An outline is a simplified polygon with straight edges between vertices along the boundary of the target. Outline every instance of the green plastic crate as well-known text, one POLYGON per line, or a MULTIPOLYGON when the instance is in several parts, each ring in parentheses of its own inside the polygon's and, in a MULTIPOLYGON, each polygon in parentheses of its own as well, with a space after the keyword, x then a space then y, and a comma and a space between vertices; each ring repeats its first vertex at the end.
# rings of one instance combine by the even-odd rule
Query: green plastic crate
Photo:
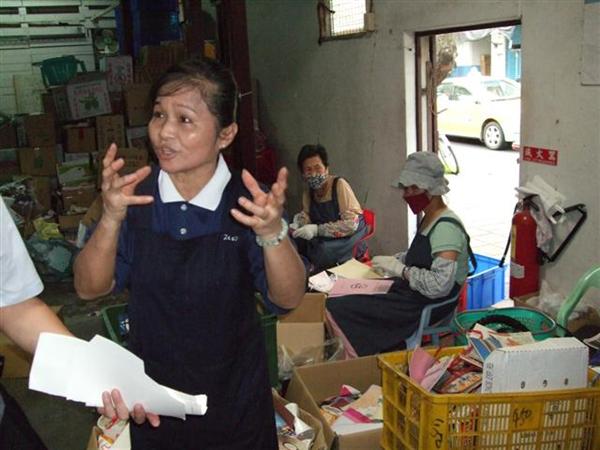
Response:
POLYGON ((104 307, 101 311, 101 315, 106 333, 111 340, 123 346, 126 346, 126 336, 120 331, 119 320, 119 315, 127 313, 127 303, 104 307))
MULTIPOLYGON (((542 312, 530 308, 518 307, 510 308, 486 309, 465 311, 457 314, 453 321, 452 327, 455 334, 455 345, 467 345, 466 333, 481 319, 492 315, 501 315, 510 317, 519 321, 531 331, 535 340, 540 341, 555 336, 557 327, 556 323, 553 319, 542 312)), ((487 328, 497 329, 498 327, 491 324, 487 328)))
POLYGON ((267 363, 270 383, 272 387, 279 388, 278 366, 277 343, 276 330, 277 316, 270 314, 260 314, 261 323, 264 334, 267 357, 267 363))

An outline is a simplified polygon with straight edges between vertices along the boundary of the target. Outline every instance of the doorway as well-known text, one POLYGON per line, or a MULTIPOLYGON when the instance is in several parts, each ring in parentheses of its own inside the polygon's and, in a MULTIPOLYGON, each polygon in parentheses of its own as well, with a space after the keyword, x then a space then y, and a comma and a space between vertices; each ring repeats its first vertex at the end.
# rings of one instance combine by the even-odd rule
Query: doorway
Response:
POLYGON ((451 190, 446 196, 447 203, 462 219, 471 238, 474 253, 500 260, 503 254, 509 234, 516 197, 514 188, 518 186, 519 177, 518 160, 521 108, 520 74, 521 60, 520 21, 512 21, 483 25, 416 33, 417 145, 419 149, 431 149, 437 152, 444 163, 451 190))

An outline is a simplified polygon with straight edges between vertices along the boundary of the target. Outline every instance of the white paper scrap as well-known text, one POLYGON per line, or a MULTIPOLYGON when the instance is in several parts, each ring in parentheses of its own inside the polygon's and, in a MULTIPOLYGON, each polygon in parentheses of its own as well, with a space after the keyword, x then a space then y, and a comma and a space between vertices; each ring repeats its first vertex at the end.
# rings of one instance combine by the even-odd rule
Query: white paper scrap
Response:
POLYGON ((130 410, 136 404, 141 404, 147 412, 184 419, 186 414, 203 415, 207 409, 207 395, 189 395, 161 385, 153 380, 145 373, 143 361, 135 355, 117 344, 97 334, 90 342, 75 338, 51 333, 42 333, 39 338, 30 373, 29 382, 30 389, 64 397, 70 400, 83 402, 88 406, 102 406, 101 392, 118 389, 130 410))

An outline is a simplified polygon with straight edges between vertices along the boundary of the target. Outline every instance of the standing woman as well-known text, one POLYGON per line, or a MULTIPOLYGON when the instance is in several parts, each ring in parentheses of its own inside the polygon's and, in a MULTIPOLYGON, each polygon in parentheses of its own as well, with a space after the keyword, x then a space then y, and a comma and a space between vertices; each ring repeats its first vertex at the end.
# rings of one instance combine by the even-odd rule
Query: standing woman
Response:
MULTIPOLYGON (((368 232, 361 207, 352 189, 346 180, 329 173, 328 156, 325 147, 318 145, 303 145, 297 159, 297 165, 308 188, 303 192, 302 211, 296 215, 291 226, 300 252, 312 263, 312 272, 318 272, 344 262, 352 258, 354 245, 368 232)), ((363 240, 359 245, 357 256, 359 260, 368 248, 363 240)))
POLYGON ((406 340, 416 330, 422 311, 426 305, 438 303, 455 298, 456 302, 434 310, 432 314, 432 321, 440 320, 447 315, 456 307, 459 292, 467 277, 469 268, 468 264, 469 258, 476 264, 469 245, 469 238, 459 217, 445 205, 442 195, 449 191, 448 183, 444 176, 444 168, 436 154, 429 152, 417 152, 408 156, 406 163, 396 183, 403 191, 403 198, 414 214, 424 213, 416 235, 407 251, 390 256, 375 256, 372 261, 373 268, 383 275, 391 277, 394 281, 388 293, 379 295, 354 295, 329 299, 326 303, 328 323, 335 334, 341 337, 345 347, 347 357, 363 356, 403 348, 406 340))
POLYGON ((125 405, 117 389, 103 394, 104 415, 125 418, 131 414, 138 426, 131 426, 133 450, 168 449, 237 450, 276 449, 277 445, 262 330, 256 315, 254 292, 259 289, 272 311, 283 312, 298 305, 304 293, 305 271, 301 260, 287 236, 287 225, 282 217, 288 171, 282 167, 269 193, 264 191, 245 169, 241 174, 230 171, 220 152, 233 141, 238 129, 235 119, 237 88, 230 71, 214 60, 197 59, 172 67, 157 82, 152 91, 153 114, 148 126, 149 135, 159 166, 142 168, 129 175, 118 176, 125 161, 116 158, 116 145, 111 145, 103 161, 102 186, 104 209, 99 225, 75 262, 75 288, 83 299, 92 299, 116 290, 129 289, 130 349, 144 361, 147 374, 161 384, 193 395, 208 394, 208 410, 205 416, 190 416, 184 421, 168 417, 161 418, 139 405, 125 405))

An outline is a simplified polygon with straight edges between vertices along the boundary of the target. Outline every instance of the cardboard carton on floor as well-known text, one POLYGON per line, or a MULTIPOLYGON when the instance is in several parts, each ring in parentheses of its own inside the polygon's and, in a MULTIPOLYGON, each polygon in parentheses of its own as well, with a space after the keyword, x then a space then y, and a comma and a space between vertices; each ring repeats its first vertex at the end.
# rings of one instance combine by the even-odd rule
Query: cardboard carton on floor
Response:
POLYGON ((56 186, 56 177, 33 176, 31 180, 31 185, 34 192, 37 200, 40 205, 44 211, 50 210, 52 206, 51 202, 52 194, 56 186))
POLYGON ((107 78, 108 88, 110 92, 121 92, 124 85, 129 84, 133 82, 133 63, 131 55, 120 55, 118 56, 107 56, 101 60, 101 65, 107 74, 107 78))
POLYGON ((4 123, 0 125, 0 149, 13 148, 17 147, 17 140, 16 129, 12 123, 8 122, 9 123, 4 123))
MULTIPOLYGON (((321 422, 313 416, 300 408, 298 416, 302 421, 313 429, 315 433, 315 437, 310 450, 328 450, 328 447, 325 441, 321 422)), ((286 404, 291 403, 277 394, 276 390, 273 389, 273 400, 276 411, 278 410, 277 405, 282 405, 284 408, 286 404)))
POLYGON ((52 88, 53 98, 58 117, 62 121, 76 120, 112 113, 105 73, 93 72, 89 72, 84 74, 78 74, 64 86, 52 88))
POLYGON ((375 450, 380 448, 381 429, 359 432, 351 434, 337 435, 320 412, 319 404, 327 398, 339 394, 340 387, 345 383, 365 392, 372 384, 381 385, 381 373, 375 355, 349 360, 337 361, 299 367, 294 369, 294 373, 286 394, 286 399, 291 402, 295 402, 301 408, 321 421, 328 449, 337 439, 339 444, 339 450, 375 450))
POLYGON ((46 113, 42 114, 32 114, 24 117, 23 121, 27 144, 29 147, 36 147, 55 146, 56 142, 55 123, 54 116, 51 114, 46 113))
MULTIPOLYGON (((116 159, 123 158, 125 162, 124 166, 119 172, 120 176, 131 173, 148 164, 148 152, 146 149, 130 148, 118 148, 116 159)), ((102 161, 106 153, 106 150, 99 152, 98 159, 98 167, 102 167, 102 161)), ((98 170, 97 186, 101 186, 102 178, 102 171, 98 170)))
POLYGON ((30 147, 19 148, 18 153, 20 168, 22 174, 40 176, 56 176, 56 150, 54 144, 53 146, 39 147, 34 148, 30 147))
POLYGON ((96 131, 94 127, 88 126, 76 126, 68 125, 64 127, 64 141, 66 145, 66 152, 71 153, 90 153, 95 152, 97 147, 96 142, 96 131))
POLYGON ((98 149, 101 151, 105 151, 111 143, 115 143, 119 149, 126 146, 125 137, 124 116, 117 114, 114 115, 98 116, 96 119, 97 143, 98 149))
POLYGON ((98 191, 94 185, 83 185, 79 186, 65 187, 61 190, 62 195, 64 211, 67 211, 73 207, 84 208, 88 208, 96 198, 98 191))
POLYGON ((96 172, 88 153, 87 156, 81 159, 65 162, 56 166, 56 170, 60 185, 63 186, 76 186, 84 184, 93 184, 96 178, 96 172))
POLYGON ((127 120, 130 127, 141 126, 147 125, 151 115, 152 106, 150 100, 150 93, 151 85, 148 83, 134 83, 124 87, 123 93, 127 120))
MULTIPOLYGON (((325 303, 327 296, 321 293, 307 293, 298 307, 288 314, 284 316, 280 316, 277 325, 277 342, 279 346, 285 346, 292 354, 297 355, 304 349, 322 347, 325 340, 325 303)), ((323 355, 323 350, 321 349, 317 362, 322 361, 323 355)))

